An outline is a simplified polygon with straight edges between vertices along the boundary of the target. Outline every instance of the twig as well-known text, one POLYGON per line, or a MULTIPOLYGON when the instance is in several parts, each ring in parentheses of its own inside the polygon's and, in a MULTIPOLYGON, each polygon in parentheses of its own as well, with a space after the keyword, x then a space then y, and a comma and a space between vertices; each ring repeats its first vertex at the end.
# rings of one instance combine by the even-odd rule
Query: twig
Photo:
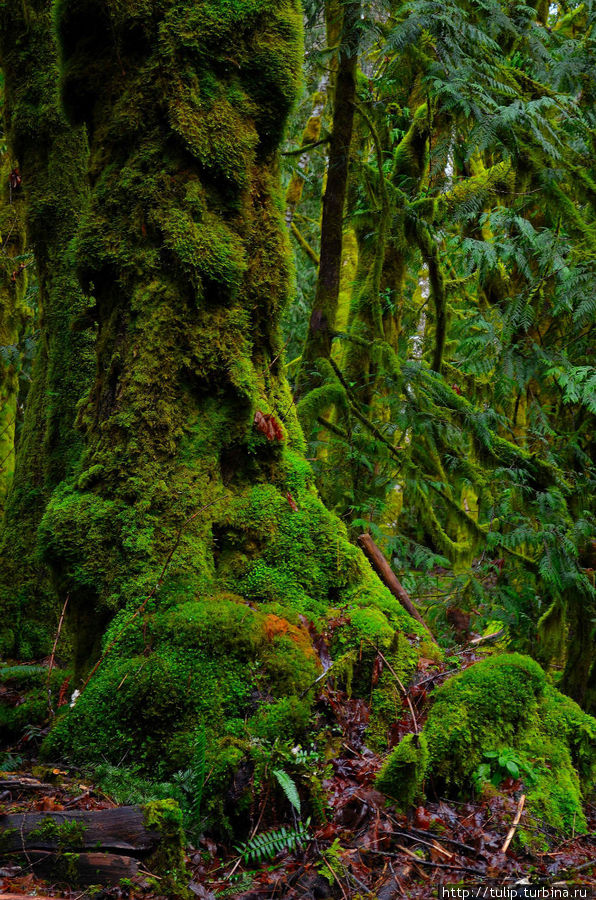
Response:
POLYGON ((290 227, 291 231, 301 248, 309 258, 314 265, 318 267, 320 263, 320 258, 297 227, 293 221, 290 227))
POLYGON ((578 866, 573 866, 568 869, 568 871, 573 872, 580 872, 588 869, 592 867, 596 867, 596 859, 592 859, 578 866))
POLYGON ((526 797, 523 793, 520 798, 516 814, 511 827, 502 848, 501 852, 505 854, 515 834, 517 828, 521 819, 522 814, 526 797))
MULTIPOLYGON (((475 855, 485 855, 480 851, 462 842, 442 835, 433 835, 434 839, 458 848, 463 851, 471 853, 475 855)), ((416 840, 421 837, 428 837, 428 832, 423 831, 413 828, 412 829, 391 832, 394 834, 412 838, 412 840, 416 840)), ((390 816, 386 816, 393 822, 395 820, 390 816)))
POLYGON ((300 700, 304 698, 316 685, 329 675, 330 675, 333 668, 337 663, 346 659, 347 654, 332 661, 330 665, 303 691, 299 697, 300 700))
POLYGON ((321 856, 322 861, 327 867, 340 888, 344 900, 349 900, 348 896, 339 878, 334 870, 325 857, 321 856))
MULTIPOLYGON (((414 856, 417 864, 437 868, 461 871, 476 875, 484 875, 485 873, 481 870, 455 864, 451 864, 441 863, 424 860, 409 852, 408 855, 414 856)), ((398 853, 387 853, 387 851, 379 851, 368 849, 367 852, 378 855, 395 858, 399 858, 400 854, 398 853)))
POLYGON ((282 152, 281 155, 286 157, 295 156, 308 152, 322 145, 330 142, 330 136, 328 135, 315 142, 308 144, 304 144, 296 149, 282 152))
POLYGON ((421 844, 437 851, 443 854, 448 858, 452 858, 453 854, 441 847, 435 842, 430 842, 410 833, 406 831, 392 831, 391 834, 400 837, 405 837, 417 844, 421 844))
POLYGON ((54 718, 54 711, 51 700, 51 695, 50 680, 55 658, 55 654, 65 615, 66 610, 69 600, 69 595, 67 594, 62 610, 57 629, 50 657, 46 684, 48 703, 48 707, 50 718, 54 718))

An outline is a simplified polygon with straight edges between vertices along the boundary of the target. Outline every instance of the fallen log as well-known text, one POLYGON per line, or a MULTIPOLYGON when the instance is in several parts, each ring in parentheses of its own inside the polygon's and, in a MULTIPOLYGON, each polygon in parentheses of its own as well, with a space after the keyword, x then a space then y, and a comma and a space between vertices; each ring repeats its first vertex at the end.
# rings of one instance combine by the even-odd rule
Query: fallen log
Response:
POLYGON ((25 776, 21 776, 12 778, 7 775, 3 775, 0 779, 0 791, 9 790, 12 792, 40 792, 46 795, 52 795, 57 792, 57 788, 53 785, 42 782, 37 779, 25 776))
POLYGON ((0 815, 0 855, 7 851, 36 850, 80 850, 100 848, 105 851, 126 851, 133 854, 150 852, 155 849, 162 839, 161 831, 157 828, 147 826, 145 812, 139 805, 103 810, 87 811, 81 810, 34 813, 21 813, 0 815))
POLYGON ((99 852, 66 853, 35 850, 29 850, 25 853, 14 854, 12 858, 37 876, 72 885, 117 884, 124 878, 131 878, 138 873, 140 866, 139 860, 133 857, 99 852))
POLYGON ((23 860, 36 871, 36 867, 49 871, 52 877, 76 884, 116 883, 122 878, 131 877, 139 870, 140 863, 155 875, 167 877, 174 885, 187 884, 188 878, 185 863, 181 810, 173 799, 167 799, 138 806, 86 811, 82 810, 8 814, 0 816, 0 862, 23 860))
POLYGON ((432 639, 436 643, 435 639, 425 621, 387 562, 382 552, 377 546, 369 534, 361 534, 358 538, 358 543, 368 559, 376 573, 406 611, 424 627, 432 639))
POLYGON ((27 897, 33 897, 37 900, 56 900, 56 896, 43 895, 36 893, 33 895, 29 894, 29 895, 21 893, 18 894, 14 893, 8 893, 4 892, 1 896, 2 896, 2 900, 26 900, 27 897))

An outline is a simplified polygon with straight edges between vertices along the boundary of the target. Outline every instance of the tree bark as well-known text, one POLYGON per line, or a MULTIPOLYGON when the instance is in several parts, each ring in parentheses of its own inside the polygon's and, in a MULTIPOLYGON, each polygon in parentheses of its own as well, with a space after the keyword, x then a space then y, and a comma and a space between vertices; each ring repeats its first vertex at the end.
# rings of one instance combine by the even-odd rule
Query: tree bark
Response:
POLYGON ((330 355, 339 297, 343 235, 343 222, 348 180, 350 147, 354 123, 361 0, 350 0, 344 4, 338 66, 333 109, 333 124, 330 145, 326 186, 323 202, 319 272, 314 300, 297 383, 297 396, 301 395, 316 385, 318 381, 315 371, 316 361, 321 358, 328 359, 330 355))
POLYGON ((89 332, 72 330, 86 304, 72 267, 68 249, 87 199, 87 146, 83 128, 69 126, 59 105, 57 51, 54 35, 52 5, 48 0, 6 0, 0 11, 0 63, 4 74, 5 114, 9 152, 20 173, 26 208, 27 245, 34 251, 38 278, 39 340, 18 448, 14 477, 0 537, 0 608, 5 625, 0 630, 0 645, 6 654, 30 658, 49 652, 64 597, 57 597, 47 569, 42 566, 36 554, 37 530, 49 495, 62 478, 71 473, 81 451, 81 439, 74 426, 77 404, 90 382, 93 362, 89 332))
POLYGON ((120 851, 136 854, 154 850, 161 840, 160 830, 146 827, 143 809, 137 805, 103 810, 30 813, 19 813, 0 815, 0 831, 3 835, 2 851, 18 851, 24 848, 35 850, 67 850, 100 849, 106 851, 120 851))
MULTIPOLYGON (((140 861, 132 857, 99 852, 63 853, 30 850, 25 854, 11 854, 8 858, 13 862, 32 867, 33 872, 40 877, 71 885, 100 885, 119 884, 123 878, 131 878, 139 872, 140 861)), ((2 893, 4 900, 7 896, 22 899, 24 895, 7 894, 2 893)), ((37 899, 44 900, 41 895, 36 894, 37 899)))
POLYGON ((420 613, 395 575, 381 551, 376 545, 369 534, 360 534, 358 542, 377 574, 409 614, 423 625, 427 632, 432 635, 420 613))
POLYGON ((23 256, 25 249, 25 233, 23 192, 19 184, 20 176, 12 164, 9 153, 4 153, 0 164, 1 192, 0 213, 0 522, 3 516, 7 497, 14 473, 15 461, 15 439, 18 401, 20 364, 18 346, 25 325, 29 317, 25 299, 27 279, 26 265, 23 256))

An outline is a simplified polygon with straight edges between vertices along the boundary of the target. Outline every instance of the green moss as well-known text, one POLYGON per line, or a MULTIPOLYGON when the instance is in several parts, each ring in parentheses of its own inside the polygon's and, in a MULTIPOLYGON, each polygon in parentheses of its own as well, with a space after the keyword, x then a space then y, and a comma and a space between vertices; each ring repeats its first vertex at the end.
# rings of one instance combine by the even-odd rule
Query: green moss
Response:
POLYGON ((61 852, 56 855, 52 861, 52 877, 59 881, 62 881, 70 885, 75 885, 79 883, 79 872, 78 868, 79 854, 70 852, 61 852))
POLYGON ((377 788, 396 801, 402 809, 407 810, 421 794, 423 781, 427 770, 429 753, 425 734, 417 735, 410 734, 405 736, 396 748, 391 753, 377 776, 375 784, 377 788))
POLYGON ((186 869, 184 851, 185 841, 182 823, 182 813, 176 801, 171 799, 152 801, 143 807, 143 820, 146 828, 160 832, 160 841, 156 849, 147 859, 148 870, 160 877, 160 890, 169 896, 183 900, 192 896, 187 887, 190 875, 186 869))
POLYGON ((0 833, 0 852, 11 850, 13 847, 13 840, 18 834, 17 829, 5 828, 0 833))
POLYGON ((48 687, 49 687, 55 708, 61 686, 70 673, 57 668, 53 668, 48 685, 48 670, 46 666, 26 665, 0 667, 0 681, 10 689, 8 693, 0 699, 0 730, 5 740, 21 738, 25 729, 29 726, 40 726, 48 720, 48 687), (13 689, 17 693, 18 703, 12 694, 13 689))
POLYGON ((428 770, 432 775, 435 786, 457 793, 471 790, 479 766, 485 759, 485 753, 512 748, 521 762, 528 808, 537 817, 558 831, 566 833, 585 830, 586 825, 581 799, 594 783, 596 756, 596 721, 585 713, 571 700, 554 689, 538 664, 527 656, 511 654, 491 657, 476 664, 457 675, 435 691, 433 704, 424 728, 429 754, 428 770))
POLYGON ((84 844, 84 834, 86 827, 83 823, 75 821, 60 822, 51 817, 45 817, 28 837, 34 842, 47 843, 57 847, 58 851, 72 850, 76 848, 82 848, 84 844))
MULTIPOLYGON (((53 492, 39 528, 39 548, 62 596, 70 596, 77 676, 85 674, 103 651, 107 653, 74 707, 59 717, 43 747, 44 754, 115 763, 128 754, 143 774, 165 779, 190 757, 189 735, 205 723, 209 772, 205 801, 227 818, 226 794, 238 768, 250 768, 250 742, 302 736, 309 726, 311 695, 305 693, 321 671, 309 626, 324 627, 330 606, 341 606, 347 621, 342 640, 355 648, 369 635, 393 655, 397 630, 421 631, 373 574, 337 519, 324 508, 315 489, 284 368, 280 317, 288 298, 291 272, 288 237, 283 224, 276 148, 296 91, 300 67, 302 13, 297 0, 211 0, 200 5, 184 0, 161 9, 111 0, 59 0, 56 17, 63 58, 63 96, 72 120, 86 123, 90 140, 91 198, 73 244, 80 284, 93 291, 97 321, 97 375, 79 410, 86 447, 76 471, 53 492), (274 434, 265 434, 255 413, 274 419, 274 434)), ((371 656, 364 654, 360 685, 367 696, 371 656)))
POLYGON ((173 736, 190 732, 197 721, 206 720, 212 735, 222 734, 229 720, 250 716, 262 703, 266 704, 257 720, 261 732, 275 728, 275 706, 267 703, 271 691, 278 696, 288 695, 286 714, 279 720, 280 733, 301 733, 305 728, 309 706, 294 700, 317 676, 318 669, 307 633, 281 618, 252 609, 238 596, 222 593, 214 597, 147 614, 141 623, 137 619, 122 633, 122 617, 115 620, 105 637, 107 647, 120 632, 119 640, 73 709, 69 709, 58 721, 43 748, 46 755, 68 752, 78 759, 116 762, 131 750, 143 771, 166 776, 179 768, 184 748, 173 736))
MULTIPOLYGON (((78 401, 91 382, 93 367, 90 332, 73 326, 87 305, 76 277, 69 248, 88 195, 86 137, 82 128, 72 128, 66 120, 57 95, 58 65, 51 3, 8 0, 0 10, 0 61, 3 73, 3 114, 10 157, 19 167, 23 182, 18 192, 24 202, 27 239, 35 254, 40 316, 35 325, 39 335, 23 423, 19 435, 19 452, 0 536, 0 616, 12 626, 4 632, 2 643, 6 653, 21 659, 40 658, 50 652, 64 598, 58 594, 48 571, 37 554, 37 528, 51 490, 76 466, 82 446, 81 434, 74 426, 78 401)), ((62 652, 67 648, 70 629, 68 620, 62 632, 62 652)))
POLYGON ((295 739, 306 733, 309 727, 310 715, 310 706, 308 702, 301 701, 295 697, 289 697, 273 702, 264 706, 250 724, 251 730, 259 737, 273 743, 275 739, 281 737, 295 739))

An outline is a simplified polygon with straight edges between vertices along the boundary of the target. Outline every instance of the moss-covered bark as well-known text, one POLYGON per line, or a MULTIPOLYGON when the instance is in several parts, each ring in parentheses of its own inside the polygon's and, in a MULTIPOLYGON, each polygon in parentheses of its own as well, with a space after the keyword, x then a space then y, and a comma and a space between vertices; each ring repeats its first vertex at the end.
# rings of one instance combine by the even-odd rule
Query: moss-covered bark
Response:
POLYGON ((59 104, 57 57, 50 0, 4 0, 0 6, 0 61, 4 75, 7 136, 12 158, 19 166, 25 200, 28 246, 34 250, 39 284, 40 336, 16 463, 15 473, 0 541, 0 607, 5 628, 2 633, 1 649, 25 657, 48 652, 62 604, 36 554, 37 529, 51 490, 72 469, 79 456, 81 444, 74 427, 76 404, 89 383, 92 364, 90 334, 72 329, 85 303, 67 250, 87 196, 86 169, 87 149, 84 131, 78 127, 73 129, 66 121, 59 104))
MULTIPOLYGON (((346 627, 338 631, 333 653, 360 649, 364 637, 383 645, 402 673, 415 662, 415 652, 398 641, 397 630, 418 631, 317 496, 285 375, 279 320, 289 289, 289 256, 276 156, 284 121, 294 99, 301 60, 301 11, 297 0, 217 0, 146 6, 94 0, 62 0, 58 18, 64 62, 64 97, 72 118, 89 126, 92 200, 75 242, 82 285, 94 285, 98 325, 98 375, 81 413, 86 447, 80 471, 53 494, 41 526, 43 551, 78 623, 77 668, 83 673, 100 652, 96 642, 111 619, 104 641, 105 655, 74 708, 56 726, 45 751, 66 750, 79 757, 120 759, 128 753, 153 772, 177 769, 188 756, 198 722, 206 720, 213 769, 208 790, 215 795, 250 745, 247 734, 266 740, 298 734, 308 726, 310 688, 319 668, 307 622, 321 628, 339 605, 345 610, 346 627)), ((365 648, 361 665, 373 660, 365 648)))
POLYGON ((15 455, 15 437, 19 383, 19 355, 17 345, 28 317, 25 299, 27 275, 23 255, 25 247, 25 237, 23 193, 18 182, 20 177, 13 167, 8 153, 4 153, 0 162, 0 415, 0 521, 3 515, 7 496, 14 475, 15 455))
POLYGON ((318 359, 328 359, 330 355, 340 290, 344 210, 348 184, 349 161, 355 110, 360 18, 360 0, 351 0, 344 4, 338 66, 334 93, 333 120, 327 178, 322 210, 320 263, 315 295, 297 383, 297 391, 302 394, 320 382, 315 370, 318 359))

